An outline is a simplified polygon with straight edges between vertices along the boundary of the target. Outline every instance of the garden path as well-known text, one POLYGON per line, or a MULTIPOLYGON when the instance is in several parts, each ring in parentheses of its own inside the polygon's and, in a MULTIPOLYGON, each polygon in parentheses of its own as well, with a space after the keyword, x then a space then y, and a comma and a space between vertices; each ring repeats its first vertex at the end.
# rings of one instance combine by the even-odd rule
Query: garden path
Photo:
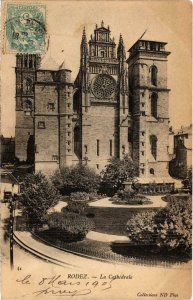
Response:
MULTIPOLYGON (((148 196, 149 199, 153 202, 152 204, 144 205, 131 205, 115 204, 110 201, 108 197, 106 198, 101 199, 94 202, 89 203, 90 206, 95 207, 115 207, 119 208, 123 207, 128 208, 142 208, 140 207, 148 208, 161 207, 165 207, 167 203, 165 202, 161 199, 162 195, 157 195, 155 196, 148 196)), ((114 235, 102 233, 94 231, 90 231, 87 235, 87 238, 93 240, 103 242, 108 242, 110 243, 114 241, 129 241, 129 238, 126 236, 114 235)), ((49 212, 60 212, 63 207, 67 206, 67 203, 63 201, 59 201, 57 205, 49 210, 49 212)))
POLYGON ((153 208, 157 207, 160 208, 164 207, 168 204, 160 198, 164 197, 162 196, 164 195, 158 195, 154 196, 148 196, 146 197, 152 201, 152 204, 137 205, 119 204, 112 203, 112 201, 110 201, 110 198, 105 198, 98 200, 94 202, 89 203, 89 206, 96 207, 115 207, 120 208, 118 207, 133 208, 153 208))
POLYGON ((91 231, 87 234, 86 238, 92 240, 103 242, 108 242, 110 243, 116 241, 122 241, 129 242, 129 238, 126 236, 113 235, 101 233, 99 232, 91 231))
MULTIPOLYGON (((123 241, 129 241, 129 240, 127 236, 111 235, 97 232, 93 231, 91 231, 87 234, 87 238, 93 240, 104 242, 112 242, 116 240, 123 241)), ((60 212, 63 207, 67 206, 67 203, 63 201, 59 201, 57 205, 49 210, 49 212, 60 212)))
POLYGON ((61 201, 60 201, 57 203, 58 204, 48 210, 48 213, 56 212, 60 212, 62 208, 67 206, 67 202, 61 201))

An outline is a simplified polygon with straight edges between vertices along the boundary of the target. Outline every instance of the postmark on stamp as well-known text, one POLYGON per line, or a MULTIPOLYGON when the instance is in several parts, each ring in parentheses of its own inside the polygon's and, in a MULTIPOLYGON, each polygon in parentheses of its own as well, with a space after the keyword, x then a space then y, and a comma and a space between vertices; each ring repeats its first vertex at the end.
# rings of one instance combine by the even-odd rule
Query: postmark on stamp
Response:
POLYGON ((4 37, 4 51, 9 53, 12 52, 35 53, 41 53, 45 51, 46 22, 46 6, 38 4, 20 4, 22 3, 14 4, 8 3, 6 11, 6 17, 4 37))

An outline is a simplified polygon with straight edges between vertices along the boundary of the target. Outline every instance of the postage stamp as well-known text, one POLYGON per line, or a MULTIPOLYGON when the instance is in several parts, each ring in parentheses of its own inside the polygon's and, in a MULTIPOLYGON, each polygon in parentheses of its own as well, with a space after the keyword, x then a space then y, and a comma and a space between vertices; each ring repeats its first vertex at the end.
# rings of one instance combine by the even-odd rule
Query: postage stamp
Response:
POLYGON ((46 6, 38 4, 20 4, 22 3, 15 4, 7 3, 6 14, 5 26, 4 39, 4 51, 8 53, 12 52, 35 53, 41 53, 45 51, 45 46, 46 24, 46 6))

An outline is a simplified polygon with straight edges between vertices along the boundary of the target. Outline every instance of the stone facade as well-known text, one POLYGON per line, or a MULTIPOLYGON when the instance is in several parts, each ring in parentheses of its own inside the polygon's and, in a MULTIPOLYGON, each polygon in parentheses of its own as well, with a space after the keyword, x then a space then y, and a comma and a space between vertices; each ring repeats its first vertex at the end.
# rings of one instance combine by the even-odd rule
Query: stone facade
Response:
POLYGON ((184 127, 180 127, 182 128, 174 131, 172 137, 173 137, 174 149, 173 158, 170 162, 169 167, 169 173, 174 177, 178 178, 183 179, 187 177, 188 170, 192 170, 192 125, 184 127))
POLYGON ((85 31, 83 33, 81 45, 81 53, 80 70, 75 81, 75 86, 77 89, 77 95, 75 99, 77 110, 77 117, 79 121, 78 125, 80 134, 79 141, 80 148, 78 157, 80 161, 87 164, 99 172, 104 168, 108 161, 112 156, 121 157, 128 152, 128 120, 130 119, 128 113, 128 77, 125 50, 122 37, 120 36, 119 44, 116 51, 116 44, 110 34, 110 29, 105 27, 103 21, 100 28, 96 27, 93 34, 88 44, 85 31))
POLYGON ((58 168, 80 162, 89 166, 100 172, 105 166, 110 158, 114 156, 121 158, 128 153, 138 166, 139 178, 148 181, 153 181, 168 177, 168 168, 169 156, 168 152, 169 122, 168 108, 169 92, 167 85, 167 57, 170 53, 165 50, 165 43, 142 40, 137 41, 129 51, 130 55, 127 62, 123 40, 121 35, 117 48, 109 27, 105 27, 103 21, 100 27, 96 26, 88 43, 85 30, 83 32, 80 50, 80 68, 74 83, 71 82, 71 72, 63 65, 57 66, 51 58, 41 64, 39 56, 17 55, 16 82, 16 154, 20 160, 26 161, 28 157, 26 152, 29 137, 33 135, 35 154, 35 170, 49 173, 58 168), (25 101, 30 107, 30 113, 25 110, 25 101), (30 62, 26 63, 26 57, 30 62), (30 105, 27 101, 31 101, 30 105))
POLYGON ((33 163, 34 161, 34 99, 34 92, 35 74, 36 70, 40 65, 40 55, 21 54, 17 54, 16 59, 16 66, 15 70, 16 76, 16 116, 15 139, 15 155, 17 160, 18 158, 20 162, 24 162, 33 163))
POLYGON ((139 178, 142 182, 144 181, 149 182, 153 181, 157 182, 169 179, 168 173, 169 151, 168 153, 169 143, 169 90, 167 86, 167 58, 170 53, 165 50, 166 43, 142 40, 139 40, 129 49, 130 55, 127 61, 129 73, 129 88, 130 94, 129 109, 132 119, 133 124, 132 129, 132 154, 133 160, 138 164, 139 178))
POLYGON ((35 167, 36 171, 44 170, 44 172, 49 173, 61 167, 72 164, 72 121, 73 85, 71 82, 71 71, 61 68, 57 71, 49 70, 43 70, 42 68, 36 71, 35 96, 34 124, 35 132, 35 167))

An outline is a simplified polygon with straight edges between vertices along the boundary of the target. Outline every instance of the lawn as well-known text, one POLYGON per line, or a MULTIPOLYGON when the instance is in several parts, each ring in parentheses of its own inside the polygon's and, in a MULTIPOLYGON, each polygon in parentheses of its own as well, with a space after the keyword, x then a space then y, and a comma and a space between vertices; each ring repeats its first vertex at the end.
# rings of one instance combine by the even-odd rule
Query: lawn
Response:
MULTIPOLYGON (((91 217, 95 223, 95 231, 103 233, 119 235, 126 235, 126 225, 128 221, 133 215, 134 214, 141 212, 141 211, 150 210, 150 208, 144 208, 140 207, 138 208, 134 208, 128 207, 130 208, 116 207, 92 207, 90 206, 87 211, 87 216, 91 217)), ((158 208, 152 208, 152 210, 158 210, 158 208)))
POLYGON ((146 252, 143 245, 143 247, 128 245, 123 246, 119 247, 113 247, 110 243, 85 239, 81 241, 68 243, 63 240, 59 239, 52 235, 48 234, 45 232, 36 233, 39 237, 53 245, 54 247, 58 247, 65 250, 74 252, 80 255, 85 255, 89 256, 93 258, 122 263, 129 263, 146 265, 153 266, 160 266, 170 267, 171 265, 189 261, 189 258, 183 257, 177 253, 168 253, 158 252, 151 247, 147 247, 146 252))

